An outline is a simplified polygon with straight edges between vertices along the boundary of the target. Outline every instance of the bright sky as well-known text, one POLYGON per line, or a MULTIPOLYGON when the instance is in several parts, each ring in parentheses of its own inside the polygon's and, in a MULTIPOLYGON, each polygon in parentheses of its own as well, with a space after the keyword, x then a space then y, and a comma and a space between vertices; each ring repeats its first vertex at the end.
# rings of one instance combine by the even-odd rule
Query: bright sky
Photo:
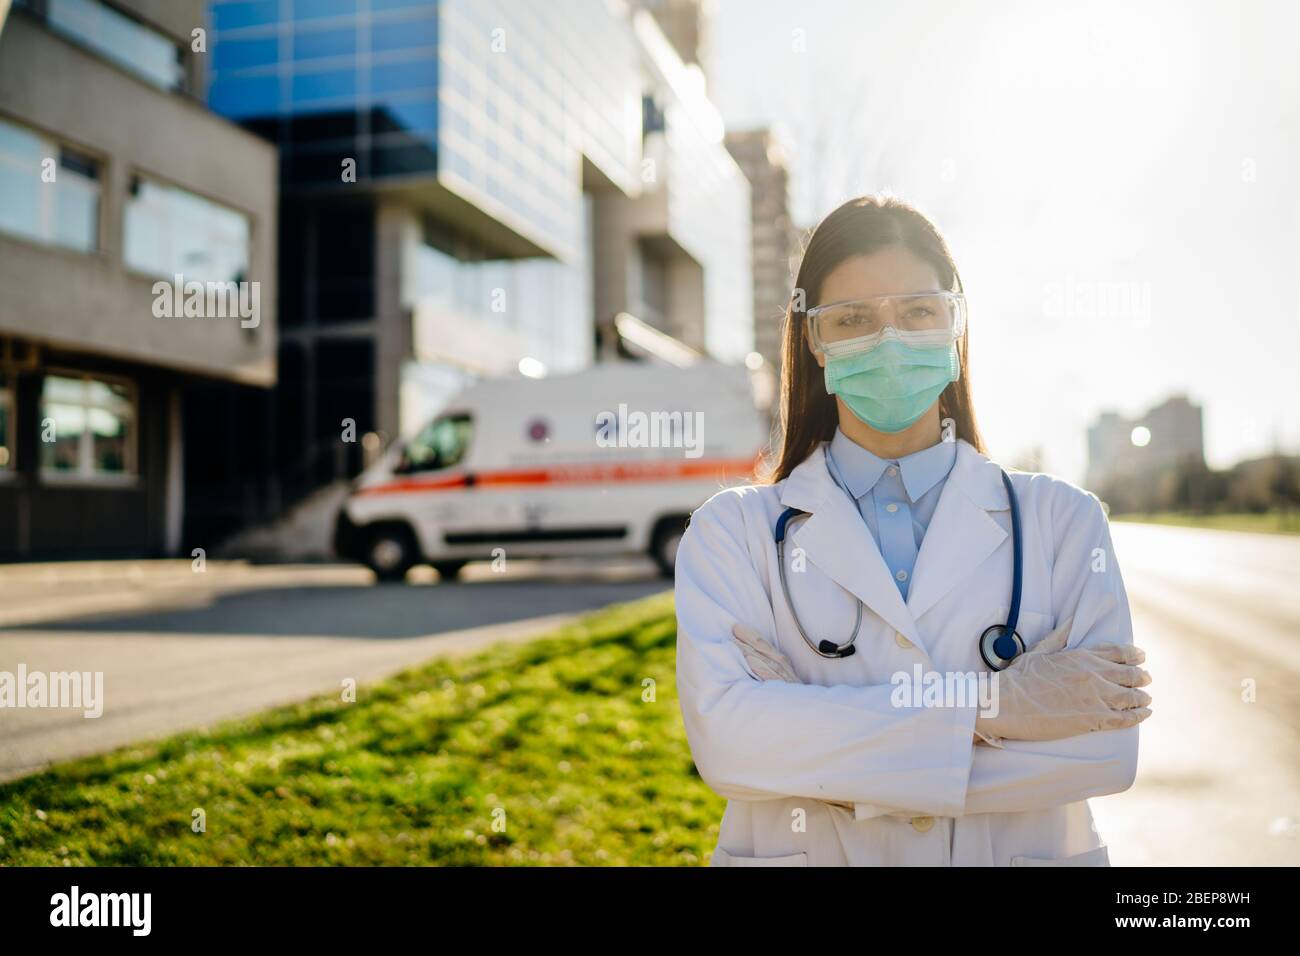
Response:
POLYGON ((1086 458, 1086 427, 1103 408, 1135 416, 1175 392, 1204 405, 1207 458, 1217 468, 1273 450, 1300 451, 1300 420, 1294 398, 1300 357, 1300 72, 1300 5, 1285 0, 1050 3, 1021 0, 870 2, 843 0, 716 0, 711 40, 710 91, 732 129, 775 124, 790 153, 796 221, 808 226, 851 195, 884 190, 906 199, 936 220, 953 249, 970 301, 973 385, 977 411, 994 456, 1009 460, 1039 445, 1045 470, 1080 481, 1086 458))

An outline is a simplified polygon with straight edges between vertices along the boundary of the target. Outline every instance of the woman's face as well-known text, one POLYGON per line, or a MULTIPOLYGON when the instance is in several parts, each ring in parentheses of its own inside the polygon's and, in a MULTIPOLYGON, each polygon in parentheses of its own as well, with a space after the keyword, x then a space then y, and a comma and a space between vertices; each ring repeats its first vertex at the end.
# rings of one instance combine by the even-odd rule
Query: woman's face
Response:
MULTIPOLYGON (((809 306, 886 295, 901 295, 936 291, 942 288, 938 274, 932 265, 902 246, 889 246, 867 255, 850 257, 839 264, 827 275, 822 285, 819 301, 809 306)), ((826 356, 822 353, 813 352, 819 365, 825 367, 826 356)))

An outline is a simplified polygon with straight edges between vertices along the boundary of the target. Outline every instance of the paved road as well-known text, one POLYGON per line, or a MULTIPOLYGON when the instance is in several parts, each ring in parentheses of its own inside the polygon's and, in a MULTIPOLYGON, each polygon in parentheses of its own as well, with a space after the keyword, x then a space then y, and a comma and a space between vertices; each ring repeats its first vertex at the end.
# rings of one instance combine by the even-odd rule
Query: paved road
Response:
MULTIPOLYGON (((472 566, 464 583, 372 587, 365 571, 344 567, 262 567, 214 565, 197 577, 185 562, 0 568, 0 640, 0 670, 12 670, 20 659, 32 670, 104 670, 111 707, 98 721, 59 711, 7 711, 0 720, 0 780, 46 763, 336 689, 344 675, 364 682, 440 653, 460 652, 504 639, 526 639, 577 612, 661 590, 665 585, 642 565, 514 564, 505 577, 472 566)), ((1300 557, 1300 538, 1115 523, 1113 537, 1132 603, 1136 631, 1153 675, 1154 715, 1144 726, 1138 783, 1130 792, 1093 801, 1099 826, 1115 864, 1300 864, 1300 557), (1254 681, 1254 702, 1243 701, 1243 681, 1254 681)))
POLYGON ((1300 537, 1199 530, 1117 522, 1112 526, 1116 552, 1130 596, 1137 643, 1149 652, 1147 667, 1152 674, 1153 716, 1143 724, 1138 781, 1131 791, 1094 801, 1094 812, 1116 865, 1300 865, 1300 587, 1300 537), (1254 703, 1243 699, 1243 682, 1254 681, 1254 703))
POLYGON ((368 570, 341 566, 255 566, 209 562, 206 572, 196 575, 186 561, 28 566, 0 566, 0 671, 15 672, 20 661, 30 672, 103 671, 107 703, 102 716, 88 720, 80 710, 24 709, 0 711, 0 780, 13 778, 56 762, 328 692, 339 692, 344 677, 364 683, 438 655, 478 650, 499 642, 529 639, 591 609, 661 591, 669 585, 645 562, 613 562, 597 566, 515 561, 499 576, 485 564, 467 569, 463 582, 437 584, 431 571, 407 585, 373 585, 368 570))

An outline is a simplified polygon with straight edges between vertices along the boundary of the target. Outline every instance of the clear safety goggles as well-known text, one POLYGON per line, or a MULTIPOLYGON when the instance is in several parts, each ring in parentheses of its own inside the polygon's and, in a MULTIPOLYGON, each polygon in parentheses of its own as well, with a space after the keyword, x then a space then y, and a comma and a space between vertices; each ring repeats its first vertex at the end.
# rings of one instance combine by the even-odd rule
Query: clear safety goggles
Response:
POLYGON ((950 345, 963 335, 966 319, 966 302, 963 293, 931 292, 916 294, 880 296, 832 303, 811 308, 807 312, 810 339, 815 350, 830 355, 839 355, 869 351, 889 337, 888 328, 902 344, 920 347, 950 345))

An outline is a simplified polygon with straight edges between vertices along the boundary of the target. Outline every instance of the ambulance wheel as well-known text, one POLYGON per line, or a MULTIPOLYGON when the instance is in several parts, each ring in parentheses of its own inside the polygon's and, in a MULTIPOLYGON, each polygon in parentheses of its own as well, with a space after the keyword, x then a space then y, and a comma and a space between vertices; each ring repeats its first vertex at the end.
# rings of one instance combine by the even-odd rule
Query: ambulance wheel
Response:
POLYGON ((449 561, 438 561, 432 562, 432 566, 437 572, 441 580, 446 581, 452 581, 456 579, 461 571, 467 563, 466 561, 449 561))
POLYGON ((367 538, 364 560, 379 581, 390 582, 404 581, 408 570, 417 563, 418 557, 414 536, 409 528, 404 525, 384 525, 371 530, 367 538))
POLYGON ((674 573, 677 550, 685 530, 687 520, 683 517, 663 519, 659 522, 653 536, 650 554, 664 577, 673 577, 674 573))

